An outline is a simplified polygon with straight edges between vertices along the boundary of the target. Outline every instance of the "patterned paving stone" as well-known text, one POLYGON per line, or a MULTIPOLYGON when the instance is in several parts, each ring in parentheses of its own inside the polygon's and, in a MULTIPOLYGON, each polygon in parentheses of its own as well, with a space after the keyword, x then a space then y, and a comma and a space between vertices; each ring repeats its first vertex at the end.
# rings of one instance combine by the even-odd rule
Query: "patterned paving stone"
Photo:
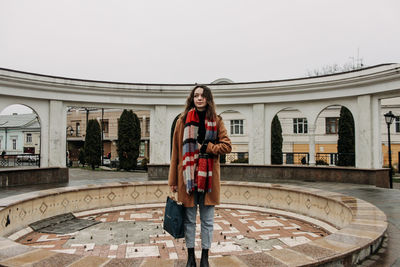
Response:
POLYGON ((295 251, 284 249, 281 250, 275 250, 267 252, 266 253, 271 256, 287 265, 292 266, 303 266, 310 265, 315 263, 317 262, 310 257, 302 257, 301 258, 302 254, 295 251))
POLYGON ((34 250, 34 248, 26 246, 18 245, 11 245, 11 246, 4 248, 3 247, 0 251, 0 260, 3 260, 9 258, 34 250))
POLYGON ((141 262, 142 264, 143 259, 121 259, 118 258, 110 260, 106 265, 105 263, 104 267, 127 267, 140 266, 141 262))
POLYGON ((6 266, 22 266, 26 264, 29 264, 39 262, 48 258, 57 254, 54 252, 49 251, 45 250, 33 250, 35 251, 30 252, 20 255, 14 257, 0 262, 1 266, 5 265, 6 266))
POLYGON ((93 256, 86 256, 68 266, 71 267, 83 267, 81 266, 88 267, 96 267, 100 266, 109 262, 110 260, 106 258, 102 258, 93 256))
POLYGON ((243 262, 249 266, 267 266, 284 267, 289 266, 285 264, 264 253, 254 253, 256 254, 248 255, 242 255, 237 257, 243 262))
POLYGON ((55 266, 66 266, 80 259, 83 256, 77 255, 70 255, 61 253, 57 253, 57 254, 51 257, 45 259, 41 261, 34 264, 33 263, 33 267, 55 266))
POLYGON ((327 259, 325 258, 330 257, 336 255, 336 254, 334 251, 320 247, 312 245, 307 244, 303 244, 290 249, 301 253, 319 261, 320 260, 327 259))
MULTIPOLYGON (((85 256, 96 256, 108 258, 118 265, 125 261, 116 261, 123 258, 141 260, 160 259, 183 260, 187 258, 186 248, 184 239, 174 239, 161 228, 164 215, 162 208, 146 208, 104 213, 87 216, 82 218, 94 218, 101 223, 75 233, 61 235, 33 232, 20 238, 18 242, 32 247, 85 256)), ((267 213, 253 211, 223 208, 217 208, 215 213, 213 242, 210 251, 210 258, 214 258, 229 255, 253 255, 257 253, 296 246, 326 236, 328 233, 318 227, 302 221, 267 213)), ((196 257, 199 258, 201 253, 200 224, 198 215, 196 234, 196 257)), ((259 260, 266 261, 270 257, 260 253, 259 260)), ((130 261, 124 262, 129 265, 130 261)))

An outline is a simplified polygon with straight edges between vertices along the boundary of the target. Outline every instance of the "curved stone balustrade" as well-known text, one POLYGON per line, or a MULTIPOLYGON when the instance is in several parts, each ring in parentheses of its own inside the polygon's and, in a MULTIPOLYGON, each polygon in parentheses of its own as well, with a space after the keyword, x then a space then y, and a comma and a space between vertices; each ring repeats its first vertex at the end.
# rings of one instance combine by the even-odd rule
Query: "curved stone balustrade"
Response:
MULTIPOLYGON (((271 124, 274 116, 283 110, 299 110, 308 121, 309 164, 315 164, 315 133, 317 120, 323 110, 331 106, 346 106, 351 112, 354 120, 355 150, 356 157, 355 167, 366 169, 378 169, 382 167, 382 145, 376 140, 381 140, 381 124, 383 117, 381 113, 381 100, 400 96, 400 64, 383 64, 354 71, 324 76, 273 81, 248 82, 221 84, 210 84, 216 102, 218 115, 228 111, 239 112, 246 123, 246 129, 251 129, 248 134, 249 165, 271 165, 271 124)), ((120 109, 145 110, 150 113, 150 153, 149 158, 151 164, 170 164, 170 136, 164 132, 171 127, 176 116, 181 113, 188 93, 195 84, 146 84, 93 81, 37 74, 5 69, 0 68, 0 111, 11 104, 23 104, 33 109, 38 116, 41 129, 40 167, 66 167, 65 153, 59 153, 66 150, 67 107, 82 107, 120 109)))
MULTIPOLYGON (((372 253, 379 247, 387 228, 386 215, 372 204, 356 198, 322 190, 295 186, 261 183, 239 182, 223 182, 221 190, 221 203, 232 205, 237 204, 258 207, 276 209, 300 214, 326 222, 339 230, 327 236, 308 243, 278 250, 274 250, 253 255, 241 255, 210 259, 216 266, 223 261, 233 266, 255 266, 261 263, 263 267, 278 264, 282 266, 312 266, 331 263, 337 266, 352 266, 372 253)), ((126 205, 160 203, 164 203, 169 190, 166 182, 155 181, 153 182, 123 182, 52 189, 8 197, 0 200, 0 236, 0 265, 47 264, 54 266, 64 266, 70 264, 74 266, 81 266, 87 264, 112 266, 123 262, 127 264, 137 263, 139 259, 112 259, 93 256, 88 256, 65 254, 25 246, 12 241, 25 234, 27 225, 33 222, 64 213, 94 210, 102 208, 119 207, 126 205)), ((174 266, 173 260, 165 259, 143 259, 140 266, 154 266, 158 262, 162 262, 163 266, 174 266)))

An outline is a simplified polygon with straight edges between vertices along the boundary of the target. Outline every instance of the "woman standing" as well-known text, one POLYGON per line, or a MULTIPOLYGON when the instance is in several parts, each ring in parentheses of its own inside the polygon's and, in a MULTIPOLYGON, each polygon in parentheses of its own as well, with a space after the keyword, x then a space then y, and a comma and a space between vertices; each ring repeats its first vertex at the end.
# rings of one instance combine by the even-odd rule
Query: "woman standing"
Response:
POLYGON ((208 261, 208 252, 211 245, 213 233, 214 213, 214 206, 220 204, 220 172, 219 155, 231 152, 231 142, 227 134, 222 118, 216 115, 214 100, 210 89, 206 86, 202 85, 198 85, 191 92, 187 99, 185 109, 176 123, 173 139, 171 162, 168 181, 171 191, 178 192, 178 201, 183 203, 185 207, 185 216, 184 221, 186 246, 188 250, 188 257, 187 266, 196 266, 195 253, 194 254, 197 206, 199 206, 200 211, 201 231, 201 242, 202 250, 200 266, 209 266, 208 261))

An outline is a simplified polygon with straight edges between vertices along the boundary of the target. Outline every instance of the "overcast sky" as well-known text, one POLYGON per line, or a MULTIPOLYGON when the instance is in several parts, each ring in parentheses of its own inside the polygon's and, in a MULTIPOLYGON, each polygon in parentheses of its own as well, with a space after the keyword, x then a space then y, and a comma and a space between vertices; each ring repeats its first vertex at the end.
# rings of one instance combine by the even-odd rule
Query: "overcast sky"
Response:
POLYGON ((228 78, 236 82, 273 80, 306 76, 309 70, 317 69, 326 65, 350 63, 359 56, 367 66, 400 61, 400 0, 373 1, 367 0, 305 0, 301 1, 291 0, 268 1, 264 0, 204 0, 200 1, 186 0, 135 1, 131 0, 68 0, 64 1, 54 0, 0 0, 0 67, 30 72, 74 78, 97 80, 145 83, 209 83, 219 78, 228 78))

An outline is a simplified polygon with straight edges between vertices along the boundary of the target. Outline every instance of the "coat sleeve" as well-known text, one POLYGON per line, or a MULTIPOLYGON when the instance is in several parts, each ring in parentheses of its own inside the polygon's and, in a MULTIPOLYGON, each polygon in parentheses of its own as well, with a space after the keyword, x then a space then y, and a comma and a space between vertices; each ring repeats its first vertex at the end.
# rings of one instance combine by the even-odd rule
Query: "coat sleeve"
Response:
POLYGON ((182 120, 178 119, 174 132, 172 143, 172 149, 170 165, 168 180, 168 185, 170 186, 174 186, 178 185, 178 176, 179 150, 179 134, 181 126, 181 121, 182 120))
POLYGON ((219 119, 217 123, 218 139, 218 143, 214 144, 210 142, 208 143, 206 152, 210 154, 218 155, 219 154, 226 154, 231 152, 231 141, 229 137, 228 136, 227 131, 222 120, 223 119, 219 119))

